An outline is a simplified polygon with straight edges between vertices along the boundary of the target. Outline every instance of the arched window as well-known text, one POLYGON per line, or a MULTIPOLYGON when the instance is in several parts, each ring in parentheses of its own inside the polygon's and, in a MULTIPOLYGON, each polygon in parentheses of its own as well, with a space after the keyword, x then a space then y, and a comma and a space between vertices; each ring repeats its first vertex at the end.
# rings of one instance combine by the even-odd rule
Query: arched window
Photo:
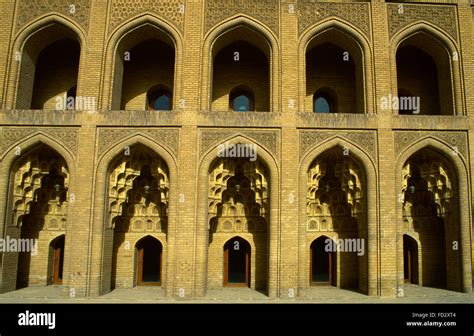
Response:
POLYGON ((336 112, 334 99, 331 96, 331 95, 326 92, 322 91, 318 91, 314 94, 313 99, 313 112, 318 113, 334 113, 336 112))
POLYGON ((254 97, 250 90, 246 88, 240 87, 231 91, 230 95, 229 104, 229 110, 236 112, 246 112, 255 110, 254 97))
POLYGON ((167 111, 172 110, 172 95, 169 90, 165 88, 160 87, 158 88, 154 88, 150 89, 147 95, 147 106, 149 110, 154 110, 167 111))
POLYGON ((305 71, 306 85, 306 95, 304 101, 305 111, 310 111, 320 113, 365 113, 365 104, 363 54, 358 42, 350 36, 335 28, 331 28, 311 39, 308 44, 306 50, 306 67, 305 71), (315 96, 315 92, 321 94, 321 98, 315 96), (335 90, 330 88, 337 88, 337 96, 335 90), (335 105, 337 99, 337 107, 335 105))
MULTIPOLYGON (((455 114, 453 108, 453 93, 451 77, 452 73, 451 67, 453 62, 450 58, 445 46, 438 39, 423 32, 419 31, 411 35, 400 43, 396 52, 397 84, 399 90, 398 94, 400 98, 398 102, 398 106, 399 114, 440 115, 451 115, 455 114), (401 89, 408 91, 411 95, 402 97, 401 89)), ((391 107, 396 110, 396 106, 391 107)))

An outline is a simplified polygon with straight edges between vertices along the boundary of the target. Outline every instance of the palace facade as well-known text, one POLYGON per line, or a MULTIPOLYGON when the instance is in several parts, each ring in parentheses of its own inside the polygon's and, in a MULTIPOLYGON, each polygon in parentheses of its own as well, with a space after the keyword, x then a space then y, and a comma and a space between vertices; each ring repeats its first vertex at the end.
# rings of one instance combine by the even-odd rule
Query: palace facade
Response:
POLYGON ((302 297, 327 285, 375 296, 399 296, 407 284, 472 292, 472 208, 474 140, 470 126, 474 116, 474 2, 466 0, 333 2, 302 0, 0 0, 0 197, 0 229, 2 242, 33 243, 38 252, 0 250, 0 293, 31 286, 62 286, 64 295, 97 296, 121 287, 156 286, 168 299, 204 297, 209 289, 243 287, 262 292, 270 298, 302 297))

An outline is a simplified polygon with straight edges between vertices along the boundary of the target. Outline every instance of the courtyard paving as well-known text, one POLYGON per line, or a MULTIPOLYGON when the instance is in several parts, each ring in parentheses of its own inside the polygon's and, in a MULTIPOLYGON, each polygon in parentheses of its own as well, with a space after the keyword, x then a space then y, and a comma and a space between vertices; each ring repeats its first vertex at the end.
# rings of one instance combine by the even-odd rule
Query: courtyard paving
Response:
POLYGON ((62 286, 30 287, 11 292, 0 294, 0 303, 326 303, 330 304, 335 303, 453 303, 474 303, 474 293, 460 293, 442 289, 423 287, 408 284, 404 289, 404 296, 400 298, 372 297, 353 291, 341 289, 334 287, 319 287, 307 289, 305 297, 271 299, 263 293, 246 288, 228 288, 220 290, 209 290, 204 298, 188 299, 166 299, 164 289, 157 287, 136 287, 129 289, 116 289, 100 297, 73 298, 62 296, 62 286))

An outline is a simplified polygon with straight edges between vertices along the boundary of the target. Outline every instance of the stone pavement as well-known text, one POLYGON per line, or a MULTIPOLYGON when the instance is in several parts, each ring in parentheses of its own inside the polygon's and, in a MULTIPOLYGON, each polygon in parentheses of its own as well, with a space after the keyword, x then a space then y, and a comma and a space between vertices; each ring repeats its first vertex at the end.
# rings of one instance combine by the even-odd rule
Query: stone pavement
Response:
POLYGON ((176 299, 166 300, 164 289, 157 287, 137 287, 130 289, 117 289, 101 297, 73 298, 61 296, 61 286, 30 287, 11 292, 0 294, 0 303, 187 303, 317 303, 474 303, 474 293, 460 293, 442 289, 430 288, 407 284, 404 288, 404 298, 388 298, 372 297, 353 291, 330 287, 314 287, 307 290, 305 297, 289 299, 280 298, 276 299, 270 299, 265 294, 246 288, 228 288, 220 290, 209 290, 204 298, 188 299, 176 299))

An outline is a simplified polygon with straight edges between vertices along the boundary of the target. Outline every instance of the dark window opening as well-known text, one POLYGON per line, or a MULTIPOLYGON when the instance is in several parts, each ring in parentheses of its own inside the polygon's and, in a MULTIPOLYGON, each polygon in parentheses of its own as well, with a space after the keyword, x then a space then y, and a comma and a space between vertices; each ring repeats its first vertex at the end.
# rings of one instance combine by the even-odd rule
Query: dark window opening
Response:
POLYGON ((318 91, 314 94, 313 99, 313 112, 318 113, 334 113, 336 112, 334 100, 331 95, 325 92, 321 91, 318 91))
POLYGON ((232 91, 230 95, 230 100, 229 104, 230 106, 230 110, 236 112, 247 112, 255 110, 254 97, 252 93, 251 93, 249 89, 237 88, 232 91))
POLYGON ((151 89, 148 94, 147 100, 148 108, 149 110, 168 111, 172 110, 172 95, 170 91, 166 89, 151 89))

